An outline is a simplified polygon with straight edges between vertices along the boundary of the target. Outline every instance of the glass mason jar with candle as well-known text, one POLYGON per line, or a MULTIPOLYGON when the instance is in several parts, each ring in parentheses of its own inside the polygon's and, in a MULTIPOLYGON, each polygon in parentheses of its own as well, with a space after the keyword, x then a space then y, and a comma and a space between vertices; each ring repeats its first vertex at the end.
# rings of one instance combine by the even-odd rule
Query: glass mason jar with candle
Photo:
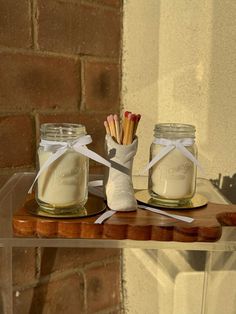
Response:
POLYGON ((88 193, 88 182, 89 162, 87 157, 74 150, 73 145, 86 135, 86 130, 84 126, 79 124, 75 124, 63 123, 59 124, 55 123, 47 123, 41 125, 40 131, 41 135, 41 141, 38 150, 39 171, 42 171, 38 178, 36 193, 36 200, 42 210, 55 215, 75 214, 82 210, 87 201, 88 193))
POLYGON ((165 205, 181 206, 188 203, 195 194, 196 184, 196 178, 197 148, 195 142, 195 127, 192 125, 172 123, 163 123, 155 125, 154 134, 154 139, 150 149, 150 159, 153 164, 149 171, 149 192, 152 198, 158 203, 165 205))

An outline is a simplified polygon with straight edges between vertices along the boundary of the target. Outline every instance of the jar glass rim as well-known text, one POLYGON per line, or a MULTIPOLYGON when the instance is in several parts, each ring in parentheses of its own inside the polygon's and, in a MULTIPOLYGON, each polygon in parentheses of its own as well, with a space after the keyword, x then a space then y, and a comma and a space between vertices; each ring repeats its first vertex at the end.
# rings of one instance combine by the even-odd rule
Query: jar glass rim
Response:
POLYGON ((154 130, 173 131, 178 131, 183 132, 181 131, 191 132, 195 132, 196 130, 195 126, 190 124, 176 123, 158 123, 157 125, 156 123, 154 130))
POLYGON ((154 136, 158 138, 176 138, 174 139, 181 138, 195 138, 195 135, 196 129, 194 125, 178 123, 158 123, 160 124, 156 124, 154 130, 154 136))
POLYGON ((69 139, 73 139, 81 136, 86 134, 86 130, 84 125, 80 124, 68 123, 45 123, 41 124, 40 129, 41 137, 44 139, 65 139, 65 138, 69 139))

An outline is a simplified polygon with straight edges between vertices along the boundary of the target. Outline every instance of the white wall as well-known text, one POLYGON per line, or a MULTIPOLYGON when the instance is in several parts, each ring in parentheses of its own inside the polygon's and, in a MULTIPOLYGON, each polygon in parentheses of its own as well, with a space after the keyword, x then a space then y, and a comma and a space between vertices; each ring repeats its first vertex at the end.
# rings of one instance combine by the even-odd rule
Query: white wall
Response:
POLYGON ((217 178, 219 173, 226 175, 231 175, 236 172, 236 124, 236 29, 235 25, 236 15, 236 1, 224 0, 125 0, 124 7, 123 77, 122 100, 124 108, 143 115, 138 129, 139 141, 139 149, 134 166, 134 173, 138 174, 140 170, 148 160, 148 151, 152 136, 154 124, 158 122, 178 122, 194 124, 197 129, 197 139, 199 150, 199 158, 205 169, 207 178, 217 178))
MULTIPOLYGON (((134 174, 138 174, 148 159, 154 124, 158 122, 178 122, 194 124, 197 129, 197 139, 199 150, 199 158, 205 169, 207 178, 217 178, 219 173, 230 175, 236 172, 236 42, 236 0, 124 0, 123 69, 122 94, 123 109, 142 114, 142 118, 138 130, 139 148, 134 165, 134 174)), ((166 313, 188 313, 191 308, 198 314, 203 291, 204 272, 204 262, 201 271, 195 272, 188 263, 190 252, 179 252, 174 250, 167 252, 159 250, 154 257, 149 251, 136 250, 124 250, 124 279, 126 312, 139 314, 166 313), (177 268, 178 272, 172 276, 172 272, 177 268)), ((220 269, 226 264, 233 265, 232 269, 226 267, 227 273, 216 272, 209 281, 215 289, 208 289, 209 295, 206 301, 207 313, 223 313, 225 304, 220 300, 222 296, 230 299, 227 313, 234 313, 232 286, 236 277, 235 260, 235 254, 228 257, 222 253, 220 269)))

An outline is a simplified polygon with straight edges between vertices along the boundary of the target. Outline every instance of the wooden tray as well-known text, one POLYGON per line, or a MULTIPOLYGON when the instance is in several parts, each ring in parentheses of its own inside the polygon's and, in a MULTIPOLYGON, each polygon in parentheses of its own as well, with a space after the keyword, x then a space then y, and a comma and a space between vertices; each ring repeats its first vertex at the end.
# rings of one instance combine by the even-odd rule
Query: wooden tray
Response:
POLYGON ((36 202, 32 199, 26 201, 23 207, 15 212, 12 223, 15 236, 58 237, 71 238, 122 239, 145 240, 170 241, 192 242, 197 241, 214 242, 221 238, 223 225, 230 226, 236 226, 236 205, 222 205, 210 203, 204 207, 192 210, 170 210, 171 213, 188 216, 195 219, 193 223, 186 223, 141 209, 133 212, 118 212, 102 224, 94 224, 94 221, 101 215, 97 215, 92 217, 68 219, 56 219, 39 217, 31 215, 27 209, 27 202, 31 201, 33 206, 37 206, 36 202))

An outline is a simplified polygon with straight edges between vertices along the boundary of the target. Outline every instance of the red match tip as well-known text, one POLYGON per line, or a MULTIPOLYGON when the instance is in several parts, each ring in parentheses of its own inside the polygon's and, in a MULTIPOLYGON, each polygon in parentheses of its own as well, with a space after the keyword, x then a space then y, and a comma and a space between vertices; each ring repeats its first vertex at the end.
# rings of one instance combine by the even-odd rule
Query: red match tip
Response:
POLYGON ((131 114, 131 115, 130 119, 135 122, 136 120, 136 115, 135 114, 131 114))
POLYGON ((126 116, 124 117, 128 117, 130 113, 131 115, 131 112, 130 111, 126 111, 124 115, 126 116))
POLYGON ((139 114, 138 114, 136 119, 138 119, 135 121, 139 121, 141 119, 141 115, 139 114))
POLYGON ((130 119, 131 121, 132 114, 133 113, 129 113, 127 117, 129 121, 130 119))

